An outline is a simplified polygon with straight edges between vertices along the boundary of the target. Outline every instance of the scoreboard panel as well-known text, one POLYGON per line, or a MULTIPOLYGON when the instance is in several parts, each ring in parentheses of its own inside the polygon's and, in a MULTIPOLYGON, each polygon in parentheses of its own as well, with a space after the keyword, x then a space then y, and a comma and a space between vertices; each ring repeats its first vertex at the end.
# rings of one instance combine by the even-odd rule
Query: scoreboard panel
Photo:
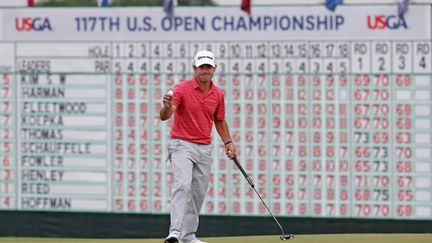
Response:
MULTIPOLYGON (((202 8, 203 16, 191 17, 189 8, 179 8, 173 18, 162 16, 155 8, 141 8, 137 10, 113 9, 63 9, 1 10, 3 30, 0 45, 0 105, 0 210, 83 211, 168 214, 173 178, 170 167, 166 162, 168 138, 172 120, 162 123, 158 117, 163 94, 177 83, 191 77, 193 55, 197 50, 208 49, 216 53, 218 68, 213 81, 225 91, 227 118, 234 142, 238 147, 240 161, 275 214, 279 216, 399 219, 432 219, 432 162, 431 158, 432 64, 430 23, 431 19, 430 5, 413 5, 403 18, 396 16, 396 6, 340 6, 336 13, 329 13, 322 6, 286 7, 258 7, 250 18, 234 8, 202 8)), ((267 211, 233 163, 225 158, 221 141, 214 130, 214 161, 209 189, 202 212, 211 215, 244 215, 267 216, 267 211)))

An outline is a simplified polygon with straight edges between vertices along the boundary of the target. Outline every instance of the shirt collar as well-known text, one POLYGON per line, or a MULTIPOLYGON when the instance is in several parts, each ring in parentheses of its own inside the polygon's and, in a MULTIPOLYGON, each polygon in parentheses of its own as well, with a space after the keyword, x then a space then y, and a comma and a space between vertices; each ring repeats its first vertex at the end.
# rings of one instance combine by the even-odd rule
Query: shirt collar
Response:
MULTIPOLYGON (((192 80, 193 80, 192 85, 194 89, 199 89, 198 81, 196 77, 194 76, 192 80)), ((213 91, 214 86, 213 88, 213 81, 211 81, 210 84, 209 93, 212 89, 213 91)))

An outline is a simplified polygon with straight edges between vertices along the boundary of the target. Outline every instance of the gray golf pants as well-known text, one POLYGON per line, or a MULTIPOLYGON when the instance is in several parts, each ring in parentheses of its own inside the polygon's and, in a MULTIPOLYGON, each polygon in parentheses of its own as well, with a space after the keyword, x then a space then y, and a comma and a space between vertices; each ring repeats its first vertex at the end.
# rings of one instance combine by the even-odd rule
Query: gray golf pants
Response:
POLYGON ((171 221, 170 232, 176 231, 181 232, 181 238, 186 241, 191 241, 196 238, 195 233, 197 230, 199 222, 199 215, 208 187, 212 161, 212 145, 198 144, 179 139, 170 139, 169 150, 173 169, 174 183, 171 200, 170 219, 171 221))

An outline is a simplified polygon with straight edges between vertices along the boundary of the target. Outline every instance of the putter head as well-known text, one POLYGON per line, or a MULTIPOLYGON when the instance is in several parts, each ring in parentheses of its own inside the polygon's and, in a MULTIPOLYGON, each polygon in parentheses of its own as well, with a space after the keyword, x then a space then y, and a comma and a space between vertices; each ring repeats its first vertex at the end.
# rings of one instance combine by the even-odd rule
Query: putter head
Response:
POLYGON ((282 240, 289 240, 294 238, 294 235, 292 234, 286 234, 288 235, 283 235, 279 238, 282 240))

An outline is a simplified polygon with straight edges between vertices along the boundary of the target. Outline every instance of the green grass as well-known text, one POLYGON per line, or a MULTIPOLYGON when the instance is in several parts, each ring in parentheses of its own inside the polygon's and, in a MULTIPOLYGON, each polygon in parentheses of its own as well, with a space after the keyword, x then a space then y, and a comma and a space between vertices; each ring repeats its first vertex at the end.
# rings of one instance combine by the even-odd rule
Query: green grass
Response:
MULTIPOLYGON (((283 242, 290 243, 432 243, 432 234, 332 234, 330 235, 297 235, 295 239, 286 241, 282 241, 279 239, 279 235, 271 236, 256 236, 234 237, 200 238, 200 239, 211 243, 279 243, 283 242)), ((0 243, 79 243, 163 243, 163 238, 157 239, 76 239, 54 238, 26 238, 4 237, 0 239, 0 243)))

